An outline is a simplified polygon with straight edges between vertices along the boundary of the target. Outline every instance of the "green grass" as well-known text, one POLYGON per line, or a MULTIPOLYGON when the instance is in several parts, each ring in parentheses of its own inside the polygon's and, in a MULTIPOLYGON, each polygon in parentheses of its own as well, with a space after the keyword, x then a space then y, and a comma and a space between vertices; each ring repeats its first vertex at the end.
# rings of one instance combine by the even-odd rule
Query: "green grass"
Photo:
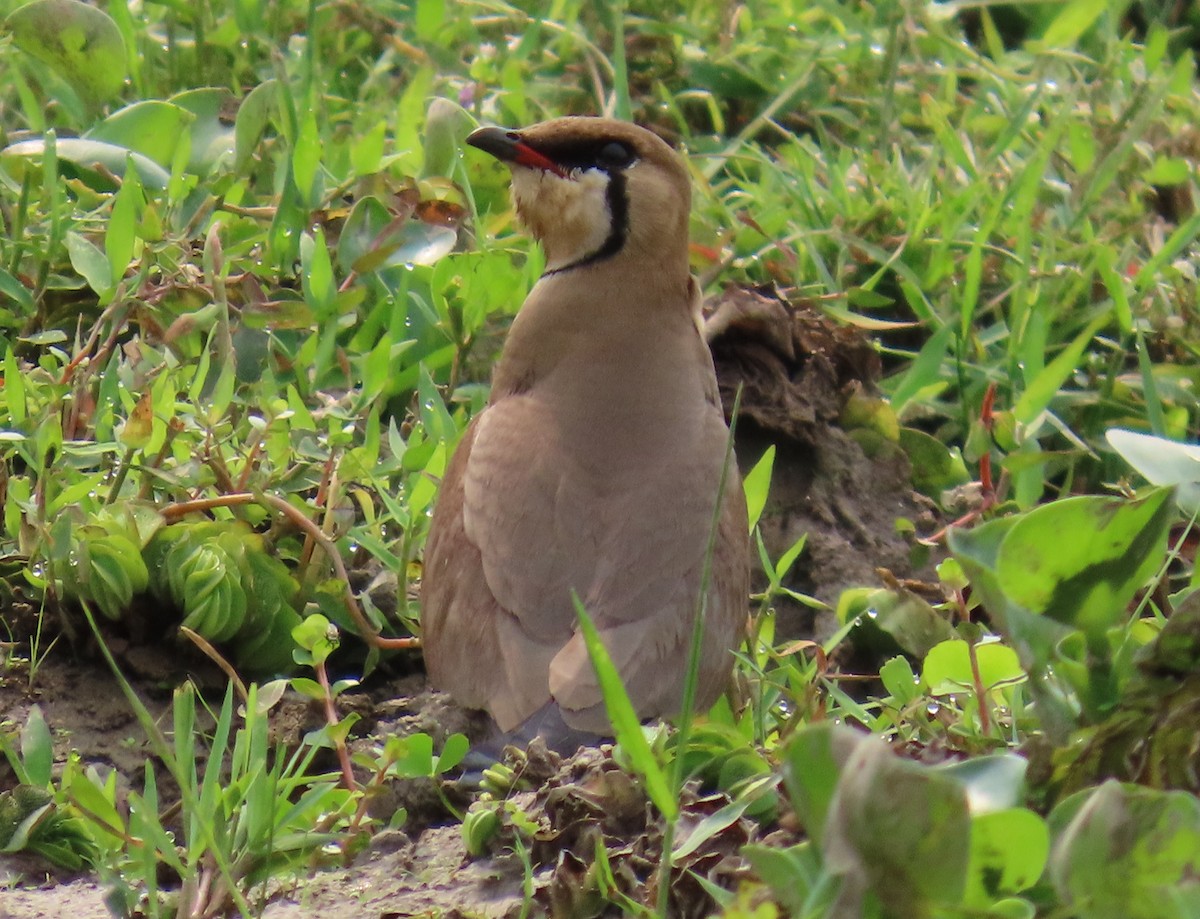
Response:
MULTIPOLYGON (((354 719, 338 719, 324 665, 327 621, 370 671, 382 650, 374 635, 409 635, 420 619, 405 583, 418 569, 436 482, 463 426, 480 409, 504 329, 540 271, 540 257, 514 227, 503 168, 463 152, 462 138, 478 122, 519 126, 564 112, 630 115, 677 141, 693 164, 693 266, 713 293, 724 283, 775 284, 791 301, 870 334, 886 367, 872 425, 913 457, 917 484, 953 518, 944 490, 978 481, 985 497, 939 572, 944 601, 932 604, 895 586, 864 585, 837 604, 843 628, 820 647, 776 644, 772 608, 801 549, 763 561, 767 584, 739 670, 750 709, 719 708, 685 737, 636 744, 643 776, 674 763, 733 796, 732 808, 770 828, 781 812, 794 813, 805 835, 790 848, 748 848, 754 879, 735 896, 711 891, 729 915, 829 915, 854 907, 867 916, 1114 916, 1195 914, 1195 890, 1161 885, 1200 866, 1161 852, 1200 851, 1195 780, 1184 779, 1189 736, 1164 714, 1152 769, 1132 768, 1123 726, 1149 697, 1188 700, 1186 616, 1194 578, 1186 540, 1194 515, 1191 458, 1159 440, 1142 452, 1105 432, 1119 426, 1182 442, 1197 436, 1196 181, 1200 111, 1194 56, 1200 22, 1184 5, 1146 0, 931 4, 896 0, 729 3, 302 3, 294 0, 87 6, 63 0, 0 1, 0 368, 0 458, 3 462, 0 603, 32 594, 52 624, 26 652, 37 665, 54 629, 83 630, 79 601, 118 621, 151 589, 248 679, 275 676, 288 659, 267 659, 303 620, 300 688, 330 707, 324 743, 341 750, 354 719), (400 574, 398 612, 352 608, 320 549, 331 539, 347 565, 375 560, 400 574), (854 722, 899 745, 949 750, 979 765, 984 778, 891 761, 822 727, 821 719, 854 722), (851 692, 830 657, 870 639, 880 682, 851 692), (1159 485, 1180 485, 1180 505, 1140 484, 1129 463, 1159 485), (59 41, 87 29, 86 49, 74 57, 59 41), (1096 786, 1112 773, 1157 787, 1096 786), (165 563, 175 575, 163 586, 150 575, 165 563), (978 781, 1000 806, 980 807, 978 781), (291 505, 291 524, 264 495, 291 505)), ((78 824, 40 824, 48 788, 67 822, 82 816, 42 766, 46 743, 38 726, 2 743, 32 797, 0 799, 0 844, 52 853, 78 824)), ((373 774, 438 776, 458 756, 381 751, 373 774)), ((97 835, 108 871, 130 866, 137 848, 97 835)), ((344 844, 370 826, 349 788, 344 844)), ((508 810, 506 833, 528 858, 522 821, 508 810)), ((689 855, 703 841, 667 832, 668 844, 689 855)), ((615 902, 655 904, 603 881, 615 902)), ((751 482, 751 506, 762 507, 766 466, 751 482)), ((193 852, 180 877, 218 865, 193 852)))

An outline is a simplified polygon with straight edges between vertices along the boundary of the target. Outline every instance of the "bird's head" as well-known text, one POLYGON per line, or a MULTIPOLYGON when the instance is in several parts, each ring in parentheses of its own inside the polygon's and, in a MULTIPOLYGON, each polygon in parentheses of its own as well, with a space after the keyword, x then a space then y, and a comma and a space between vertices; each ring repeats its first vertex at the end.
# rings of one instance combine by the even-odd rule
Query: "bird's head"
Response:
POLYGON ((573 116, 546 121, 520 131, 488 126, 474 131, 466 142, 511 165, 513 175, 512 194, 519 218, 545 250, 548 274, 635 258, 649 258, 668 276, 687 271, 687 237, 691 187, 685 161, 652 132, 629 123, 604 118, 573 116))

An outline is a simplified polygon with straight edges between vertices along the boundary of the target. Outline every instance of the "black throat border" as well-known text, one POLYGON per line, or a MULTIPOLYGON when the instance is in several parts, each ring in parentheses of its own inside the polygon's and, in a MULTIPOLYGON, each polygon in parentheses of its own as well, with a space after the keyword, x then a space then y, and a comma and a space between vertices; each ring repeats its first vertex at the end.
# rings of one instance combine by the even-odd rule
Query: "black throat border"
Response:
POLYGON ((626 178, 622 171, 614 170, 606 172, 609 179, 606 191, 606 202, 609 210, 611 223, 609 235, 599 248, 575 261, 543 273, 540 277, 545 278, 603 261, 619 253, 624 246, 628 236, 629 224, 629 205, 626 188, 626 178))

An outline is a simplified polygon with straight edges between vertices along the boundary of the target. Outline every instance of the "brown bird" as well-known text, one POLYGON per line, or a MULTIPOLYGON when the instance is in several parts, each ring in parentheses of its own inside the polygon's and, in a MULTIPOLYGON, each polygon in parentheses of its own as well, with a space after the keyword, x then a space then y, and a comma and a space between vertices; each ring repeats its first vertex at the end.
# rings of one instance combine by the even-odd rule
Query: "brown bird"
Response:
MULTIPOLYGON (((423 641, 430 680, 466 706, 488 710, 502 731, 527 739, 541 732, 552 746, 572 751, 570 731, 611 734, 598 683, 577 624, 573 590, 592 617, 642 719, 679 712, 710 527, 726 458, 727 435, 711 357, 701 333, 700 294, 688 266, 689 175, 684 161, 659 137, 629 123, 593 117, 566 117, 518 131, 489 127, 472 132, 466 142, 509 164, 517 215, 545 250, 546 268, 512 325, 494 376, 489 406, 470 423, 445 473, 426 550, 423 589, 423 641)), ((746 618, 750 554, 746 508, 737 469, 731 463, 719 515, 696 704, 707 708, 725 689, 746 618)))

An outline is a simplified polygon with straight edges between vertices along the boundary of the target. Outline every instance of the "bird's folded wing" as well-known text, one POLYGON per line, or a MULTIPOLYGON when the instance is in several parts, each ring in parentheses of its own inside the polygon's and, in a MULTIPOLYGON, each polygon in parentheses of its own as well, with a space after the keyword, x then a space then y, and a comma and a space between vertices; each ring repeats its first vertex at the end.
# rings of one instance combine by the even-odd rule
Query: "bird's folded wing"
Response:
MULTIPOLYGON (((664 603, 644 608, 645 618, 624 622, 610 622, 600 632, 631 699, 642 717, 679 713, 697 609, 698 590, 679 590, 664 603)), ((749 570, 745 563, 749 551, 745 503, 739 478, 730 475, 723 498, 714 550, 699 665, 699 680, 695 702, 702 710, 712 704, 726 686, 733 662, 731 648, 735 647, 746 625, 749 570)), ((604 715, 601 692, 580 634, 575 635, 550 663, 550 692, 564 709, 567 722, 588 730, 603 731, 604 715)), ((701 582, 703 551, 684 574, 681 583, 694 586, 701 582)))
MULTIPOLYGON (((494 603, 480 613, 504 619, 502 650, 509 668, 539 668, 543 681, 549 665, 544 654, 552 646, 556 655, 549 690, 584 707, 597 691, 594 675, 580 651, 571 592, 577 593, 599 628, 640 711, 661 714, 661 699, 678 692, 681 648, 686 649, 723 456, 724 425, 717 414, 697 433, 695 442, 681 444, 638 469, 598 470, 576 448, 567 450, 549 412, 532 397, 514 396, 492 406, 480 417, 463 477, 463 533, 478 552, 482 575, 494 603)), ((724 655, 732 640, 730 626, 720 625, 724 655)), ((735 475, 728 487, 741 489, 735 475)))
POLYGON ((470 707, 489 709, 502 730, 509 731, 550 700, 545 672, 562 642, 530 640, 514 616, 500 605, 484 577, 481 552, 464 530, 464 478, 483 413, 468 426, 442 480, 429 541, 425 548, 421 618, 426 666, 434 685, 451 693, 459 702, 470 707))

